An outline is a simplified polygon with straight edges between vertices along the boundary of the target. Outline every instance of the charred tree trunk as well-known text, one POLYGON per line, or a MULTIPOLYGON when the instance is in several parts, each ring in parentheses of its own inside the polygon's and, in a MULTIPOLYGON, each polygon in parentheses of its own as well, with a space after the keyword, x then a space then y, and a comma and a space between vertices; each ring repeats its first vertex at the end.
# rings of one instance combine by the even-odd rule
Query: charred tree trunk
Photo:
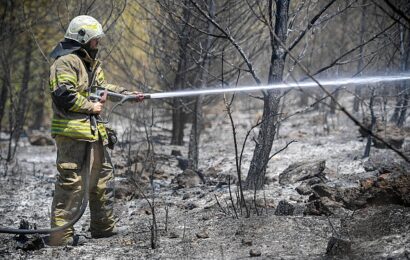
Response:
MULTIPOLYGON (((261 124, 253 156, 245 183, 245 189, 259 189, 263 188, 267 164, 269 161, 270 153, 276 132, 276 121, 279 108, 280 92, 276 90, 271 90, 264 93, 264 107, 261 124)), ((269 17, 271 29, 270 34, 270 38, 272 51, 271 56, 271 62, 269 71, 268 84, 279 82, 282 80, 285 62, 285 51, 280 44, 279 41, 286 43, 288 26, 288 13, 290 0, 276 0, 276 14, 273 14, 273 0, 269 0, 269 17), (273 17, 275 17, 275 25, 273 28, 273 17), (276 34, 277 38, 273 35, 276 34)))
MULTIPOLYGON (((190 35, 189 34, 189 27, 187 24, 183 24, 180 31, 179 36, 179 44, 178 42, 179 56, 178 65, 176 75, 174 82, 174 89, 177 90, 181 89, 186 86, 186 74, 188 59, 188 47, 190 35)), ((172 119, 172 132, 171 145, 183 145, 184 130, 186 122, 186 115, 183 108, 184 106, 183 101, 179 98, 174 98, 173 102, 172 119)), ((183 15, 184 21, 190 22, 191 13, 187 5, 189 1, 185 1, 185 7, 183 11, 183 15)))
MULTIPOLYGON (((374 104, 375 94, 375 90, 373 87, 371 90, 371 95, 369 105, 369 107, 371 119, 370 131, 373 131, 376 124, 376 117, 374 111, 374 104)), ((363 158, 366 158, 370 156, 370 153, 372 141, 372 135, 369 134, 367 138, 367 141, 365 149, 363 158)))
POLYGON ((15 118, 13 126, 12 133, 9 141, 15 143, 9 146, 9 150, 7 158, 7 161, 11 161, 14 157, 21 134, 23 130, 24 124, 25 122, 28 103, 28 98, 29 84, 31 73, 31 64, 33 47, 33 43, 30 36, 29 38, 26 47, 24 61, 24 67, 23 72, 22 83, 21 88, 18 95, 17 104, 17 109, 13 111, 15 113, 14 118, 15 118))
MULTIPOLYGON (((397 89, 398 93, 395 109, 390 121, 396 124, 397 126, 402 127, 406 119, 407 109, 410 92, 410 87, 407 81, 403 81, 397 89)), ((408 70, 410 61, 410 32, 405 30, 404 26, 400 25, 400 50, 401 56, 400 63, 401 71, 405 72, 408 70)))
POLYGON ((4 77, 2 81, 2 88, 0 94, 0 132, 2 129, 2 122, 4 115, 7 100, 9 85, 8 87, 7 78, 7 71, 5 68, 4 73, 4 77))
POLYGON ((11 15, 14 12, 15 8, 13 1, 8 1, 4 3, 4 11, 1 16, 0 21, 0 36, 5 37, 6 35, 10 35, 9 40, 2 40, 0 47, 0 59, 2 72, 2 83, 0 95, 0 131, 4 128, 2 124, 3 119, 6 111, 6 106, 7 102, 11 89, 11 69, 10 67, 11 59, 13 56, 13 46, 15 34, 11 33, 14 24, 15 16, 11 15))
POLYGON ((31 122, 30 129, 38 130, 39 129, 43 126, 44 119, 44 115, 45 109, 44 111, 45 96, 45 92, 48 87, 48 80, 45 80, 46 79, 48 78, 48 72, 46 69, 43 74, 43 78, 44 80, 41 80, 41 84, 39 88, 36 91, 35 95, 38 97, 34 98, 35 102, 32 107, 33 107, 32 111, 34 120, 31 122))
POLYGON ((171 144, 174 145, 183 145, 184 130, 186 121, 186 116, 183 108, 183 104, 181 99, 177 98, 175 98, 173 102, 172 119, 172 135, 171 144))
MULTIPOLYGON (((341 13, 342 32, 340 35, 339 42, 340 46, 338 46, 339 51, 338 55, 341 56, 345 48, 346 44, 347 19, 348 17, 347 13, 343 13, 342 15, 341 13)), ((334 99, 330 99, 330 114, 334 115, 336 112, 337 107, 336 102, 338 100, 339 92, 337 89, 336 90, 333 94, 334 99)), ((339 75, 341 67, 337 65, 336 70, 336 77, 339 77, 339 75)), ((345 4, 348 5, 347 1, 345 4)))
MULTIPOLYGON (((364 36, 366 28, 366 21, 365 17, 366 13, 366 7, 365 0, 362 0, 362 5, 360 27, 360 36, 359 44, 363 44, 364 36)), ((354 113, 359 111, 359 107, 360 101, 359 99, 361 95, 361 89, 358 85, 355 89, 355 94, 353 108, 354 113)), ((359 48, 360 57, 358 62, 358 66, 357 71, 358 69, 358 75, 362 75, 363 64, 364 56, 364 45, 359 48)))
MULTIPOLYGON (((195 170, 199 170, 198 169, 199 145, 201 132, 203 123, 202 106, 203 101, 203 97, 201 96, 195 98, 195 105, 193 113, 193 119, 188 152, 188 159, 189 163, 188 168, 195 170)), ((204 87, 207 85, 208 79, 208 74, 210 61, 209 58, 209 54, 212 44, 212 36, 214 29, 214 27, 210 21, 208 21, 208 34, 206 41, 205 47, 205 51, 203 57, 203 63, 202 61, 203 69, 200 78, 201 86, 204 87)), ((215 15, 215 5, 214 0, 208 0, 208 12, 213 19, 215 15)))
POLYGON ((194 113, 193 118, 192 126, 190 136, 188 155, 188 168, 194 170, 198 170, 199 147, 200 137, 202 127, 203 123, 202 112, 202 103, 203 99, 200 95, 200 97, 196 97, 195 101, 195 105, 193 113, 194 113))

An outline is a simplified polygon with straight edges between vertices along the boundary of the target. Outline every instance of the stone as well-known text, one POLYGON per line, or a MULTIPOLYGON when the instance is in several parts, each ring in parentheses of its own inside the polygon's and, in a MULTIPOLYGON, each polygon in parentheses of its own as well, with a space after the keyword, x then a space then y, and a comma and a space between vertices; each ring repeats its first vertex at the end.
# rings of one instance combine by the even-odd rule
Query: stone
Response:
POLYGON ((242 245, 248 246, 252 246, 253 242, 252 240, 248 239, 242 239, 241 241, 242 245))
POLYGON ((291 204, 284 200, 280 200, 282 201, 279 201, 278 206, 277 206, 274 214, 276 215, 283 216, 289 215, 293 215, 295 207, 291 204))
POLYGON ((328 216, 332 214, 332 213, 328 207, 323 203, 321 199, 317 199, 306 204, 306 206, 304 210, 303 215, 310 215, 319 216, 323 215, 328 216))
POLYGON ((181 170, 186 171, 184 170, 188 169, 189 162, 188 159, 181 157, 176 157, 176 158, 178 162, 177 168, 178 166, 181 170))
POLYGON ((184 172, 176 176, 172 181, 172 183, 176 184, 178 188, 192 188, 198 186, 200 186, 203 182, 201 178, 198 174, 198 173, 192 170, 188 169, 187 168, 184 172))
POLYGON ((305 183, 304 183, 300 185, 294 189, 301 195, 309 195, 313 192, 310 186, 305 183))
POLYGON ((169 234, 169 238, 174 239, 174 238, 178 238, 180 236, 175 232, 170 232, 169 234))
POLYGON ((314 191, 317 196, 322 197, 327 197, 333 199, 337 196, 337 190, 336 188, 332 188, 328 186, 325 184, 317 184, 312 186, 312 190, 314 191))
POLYGON ((43 239, 42 239, 38 234, 33 237, 27 238, 27 240, 23 242, 19 241, 17 243, 16 249, 20 249, 27 252, 28 251, 36 251, 41 249, 45 247, 45 244, 43 239))
POLYGON ((54 141, 52 137, 48 134, 37 130, 33 130, 32 132, 28 133, 28 139, 31 145, 38 146, 43 146, 54 145, 54 141))
POLYGON ((200 239, 204 239, 209 238, 209 235, 207 231, 205 230, 201 230, 200 232, 196 233, 196 237, 200 239))
POLYGON ((182 156, 182 154, 180 150, 172 150, 171 153, 172 156, 182 156))
POLYGON ((257 249, 251 249, 249 253, 251 257, 257 257, 261 256, 261 251, 257 249))
POLYGON ((182 198, 182 200, 186 200, 190 198, 191 197, 189 193, 185 193, 182 198))
POLYGON ((115 193, 114 195, 116 199, 123 199, 136 195, 134 194, 138 191, 135 186, 135 185, 132 184, 131 181, 125 178, 116 178, 115 181, 115 193))
POLYGON ((300 181, 311 179, 317 177, 320 179, 325 179, 325 173, 324 175, 325 165, 326 160, 317 160, 319 161, 307 162, 305 161, 292 164, 279 175, 279 181, 280 185, 293 184, 300 181))
POLYGON ((198 206, 197 204, 192 202, 189 202, 185 204, 184 207, 186 209, 191 210, 198 207, 198 206))
POLYGON ((351 246, 352 244, 350 240, 335 237, 331 237, 327 244, 326 255, 331 256, 347 256, 351 254, 352 253, 351 246))

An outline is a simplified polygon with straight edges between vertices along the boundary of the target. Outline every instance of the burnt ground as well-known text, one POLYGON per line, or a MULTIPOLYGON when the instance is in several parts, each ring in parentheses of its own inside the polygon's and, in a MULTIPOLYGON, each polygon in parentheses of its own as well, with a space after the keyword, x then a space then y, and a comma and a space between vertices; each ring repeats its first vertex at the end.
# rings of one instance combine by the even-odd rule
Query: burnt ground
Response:
MULTIPOLYGON (((118 225, 128 227, 128 232, 114 237, 101 239, 89 239, 85 245, 76 247, 53 247, 43 246, 42 241, 34 236, 28 236, 28 241, 18 242, 14 235, 0 234, 0 258, 9 259, 145 259, 244 259, 252 257, 259 259, 410 259, 410 222, 409 191, 407 166, 392 152, 384 149, 372 148, 371 159, 361 159, 366 141, 359 136, 358 129, 342 115, 325 116, 322 112, 314 111, 301 114, 293 117, 281 125, 279 137, 274 144, 273 151, 277 151, 293 140, 297 141, 273 158, 268 166, 265 189, 257 192, 247 191, 245 195, 251 216, 246 217, 245 209, 236 206, 236 185, 227 183, 236 182, 235 158, 230 123, 221 106, 213 106, 208 112, 202 139, 199 165, 206 183, 195 174, 187 172, 182 176, 175 178, 183 172, 178 166, 187 154, 187 147, 167 145, 169 134, 163 127, 170 128, 165 124, 158 124, 151 129, 154 153, 155 170, 147 170, 146 143, 138 141, 145 135, 140 127, 135 129, 135 136, 141 137, 130 142, 126 141, 126 134, 119 134, 121 143, 111 154, 116 168, 116 195, 115 212, 118 217, 118 225), (280 174, 296 163, 307 165, 307 170, 293 171, 302 175, 313 169, 313 175, 303 180, 310 181, 305 196, 296 191, 303 181, 284 182, 280 174), (152 212, 148 202, 152 203, 153 196, 157 223, 157 244, 155 249, 151 248, 152 212), (315 168, 308 163, 324 161, 326 166, 322 169, 315 168), (229 198, 229 188, 233 194, 237 217, 229 198), (172 155, 172 150, 181 152, 181 156, 172 155), (153 172, 152 186, 147 181, 153 172), (391 179, 403 181, 398 184, 391 179)), ((16 161, 6 169, 2 165, 0 200, 1 226, 17 227, 22 219, 41 228, 48 227, 55 174, 55 146, 31 146, 24 137, 16 161)), ((243 140, 247 130, 256 122, 259 111, 248 105, 244 107, 238 105, 234 114, 239 140, 243 140)), ((77 233, 88 237, 89 210, 75 226, 77 233)), ((251 137, 248 146, 244 153, 243 168, 245 173, 252 155, 252 142, 251 137)), ((122 133, 127 124, 117 121, 116 128, 122 133)), ((406 136, 404 148, 409 141, 406 136)))

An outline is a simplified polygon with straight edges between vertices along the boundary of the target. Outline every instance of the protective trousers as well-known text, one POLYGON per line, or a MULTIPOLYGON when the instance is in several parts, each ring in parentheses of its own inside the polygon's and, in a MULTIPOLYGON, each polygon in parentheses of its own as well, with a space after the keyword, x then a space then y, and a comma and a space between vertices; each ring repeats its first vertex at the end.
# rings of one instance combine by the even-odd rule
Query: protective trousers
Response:
MULTIPOLYGON (((56 136, 57 152, 57 167, 59 174, 55 186, 55 191, 52 205, 51 222, 51 227, 62 226, 74 218, 81 205, 83 186, 83 178, 87 173, 89 178, 89 202, 91 218, 90 227, 92 236, 100 236, 112 232, 115 226, 115 220, 113 214, 114 188, 114 177, 113 170, 109 155, 101 140, 94 142, 79 141, 65 136, 56 136)), ((74 233, 74 228, 72 227, 59 232, 54 233, 50 235, 50 245, 56 245, 64 244, 74 233)))

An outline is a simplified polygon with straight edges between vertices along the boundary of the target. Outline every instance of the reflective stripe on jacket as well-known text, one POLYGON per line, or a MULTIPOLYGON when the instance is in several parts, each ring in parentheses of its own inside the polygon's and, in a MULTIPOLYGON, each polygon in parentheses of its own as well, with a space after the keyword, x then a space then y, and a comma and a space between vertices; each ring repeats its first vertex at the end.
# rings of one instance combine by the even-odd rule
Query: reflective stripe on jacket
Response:
MULTIPOLYGON (((70 137, 74 139, 90 141, 96 141, 101 137, 106 144, 107 134, 104 124, 100 123, 97 124, 97 130, 93 132, 90 121, 90 116, 92 113, 93 106, 92 102, 87 99, 88 95, 89 81, 89 74, 82 58, 75 54, 71 53, 57 58, 50 69, 50 89, 53 102, 53 115, 51 127, 51 132, 52 136, 60 135, 70 137)), ((98 61, 94 61, 90 64, 96 69, 94 75, 95 79, 93 87, 99 87, 106 88, 115 92, 122 92, 126 89, 110 84, 106 84, 103 72, 98 61)))

